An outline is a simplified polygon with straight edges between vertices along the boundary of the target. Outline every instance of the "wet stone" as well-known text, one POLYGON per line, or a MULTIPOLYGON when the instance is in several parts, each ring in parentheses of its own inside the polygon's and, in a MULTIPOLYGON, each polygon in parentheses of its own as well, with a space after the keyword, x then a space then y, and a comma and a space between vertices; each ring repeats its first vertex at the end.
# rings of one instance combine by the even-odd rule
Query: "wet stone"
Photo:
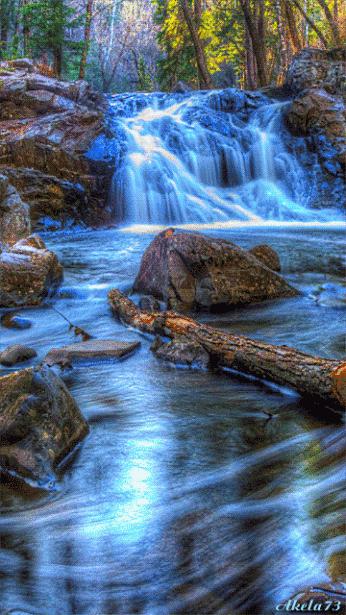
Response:
POLYGON ((34 349, 24 345, 16 344, 8 347, 0 354, 0 363, 5 366, 10 367, 14 366, 18 363, 26 361, 33 358, 38 355, 34 349))
POLYGON ((11 329, 17 329, 21 330, 31 328, 32 324, 30 320, 17 315, 16 313, 11 312, 7 312, 1 317, 0 321, 2 326, 11 329))
POLYGON ((55 365, 68 366, 74 361, 80 359, 98 359, 107 358, 120 359, 130 354, 140 346, 140 342, 130 342, 107 340, 90 340, 59 348, 53 348, 46 356, 44 362, 48 365, 55 365))

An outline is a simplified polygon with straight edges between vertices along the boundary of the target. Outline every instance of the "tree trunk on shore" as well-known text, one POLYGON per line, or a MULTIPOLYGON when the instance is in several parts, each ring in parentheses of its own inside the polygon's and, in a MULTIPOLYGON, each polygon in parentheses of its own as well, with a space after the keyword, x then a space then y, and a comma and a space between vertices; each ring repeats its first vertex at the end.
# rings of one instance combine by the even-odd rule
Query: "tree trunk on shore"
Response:
POLYGON ((85 79, 85 73, 90 44, 91 24, 92 20, 93 6, 93 0, 87 0, 85 21, 85 25, 83 47, 82 54, 80 62, 79 79, 85 79))
POLYGON ((123 322, 141 331, 155 335, 160 335, 173 339, 182 337, 200 345, 208 354, 213 365, 234 369, 244 374, 267 380, 282 386, 292 387, 302 395, 308 396, 313 400, 340 409, 346 407, 346 362, 311 356, 288 346, 276 346, 241 336, 229 334, 174 312, 144 312, 137 308, 134 303, 119 291, 115 289, 109 292, 109 300, 113 313, 123 322))

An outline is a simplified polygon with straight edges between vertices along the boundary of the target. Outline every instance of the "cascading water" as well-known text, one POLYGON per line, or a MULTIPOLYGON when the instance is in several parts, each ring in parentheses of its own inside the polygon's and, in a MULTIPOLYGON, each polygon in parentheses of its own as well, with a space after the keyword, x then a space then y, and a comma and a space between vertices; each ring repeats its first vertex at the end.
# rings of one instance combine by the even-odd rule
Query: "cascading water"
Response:
POLYGON ((117 133, 123 134, 123 153, 114 176, 111 198, 118 220, 126 223, 149 224, 202 224, 234 222, 262 223, 266 221, 329 221, 341 218, 331 209, 319 210, 310 208, 311 195, 314 191, 313 180, 306 173, 298 158, 288 147, 288 133, 284 127, 283 114, 287 102, 274 102, 261 94, 251 94, 232 89, 219 92, 200 92, 186 95, 170 94, 135 94, 114 96, 109 100, 117 133))

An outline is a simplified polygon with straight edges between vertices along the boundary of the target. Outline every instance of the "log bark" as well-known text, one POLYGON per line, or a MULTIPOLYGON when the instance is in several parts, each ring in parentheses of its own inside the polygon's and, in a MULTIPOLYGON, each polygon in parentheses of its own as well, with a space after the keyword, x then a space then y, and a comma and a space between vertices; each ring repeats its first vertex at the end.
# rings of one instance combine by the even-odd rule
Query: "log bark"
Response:
POLYGON ((211 364, 236 370, 236 371, 294 389, 303 396, 307 396, 319 404, 324 404, 341 410, 346 407, 346 362, 312 356, 287 346, 276 346, 246 337, 229 334, 180 314, 171 311, 161 312, 143 312, 130 300, 119 291, 115 289, 109 292, 109 299, 113 314, 125 324, 150 334, 164 336, 174 340, 182 337, 200 345, 210 356, 211 364))

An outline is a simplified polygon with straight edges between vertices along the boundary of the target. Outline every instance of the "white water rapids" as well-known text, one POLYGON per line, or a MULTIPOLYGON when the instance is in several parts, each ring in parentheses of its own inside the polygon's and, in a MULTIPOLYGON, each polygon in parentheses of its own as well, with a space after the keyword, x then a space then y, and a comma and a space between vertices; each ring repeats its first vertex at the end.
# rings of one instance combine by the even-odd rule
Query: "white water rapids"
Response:
POLYGON ((161 224, 199 225, 252 224, 301 222, 306 223, 330 223, 343 218, 334 208, 311 209, 311 195, 315 189, 313 179, 307 175, 297 156, 290 149, 289 136, 283 121, 283 111, 290 102, 274 102, 261 96, 253 108, 226 113, 218 108, 218 92, 187 95, 153 95, 137 94, 112 97, 110 103, 117 122, 123 132, 124 152, 120 165, 114 176, 111 198, 119 221, 138 225, 161 224))

